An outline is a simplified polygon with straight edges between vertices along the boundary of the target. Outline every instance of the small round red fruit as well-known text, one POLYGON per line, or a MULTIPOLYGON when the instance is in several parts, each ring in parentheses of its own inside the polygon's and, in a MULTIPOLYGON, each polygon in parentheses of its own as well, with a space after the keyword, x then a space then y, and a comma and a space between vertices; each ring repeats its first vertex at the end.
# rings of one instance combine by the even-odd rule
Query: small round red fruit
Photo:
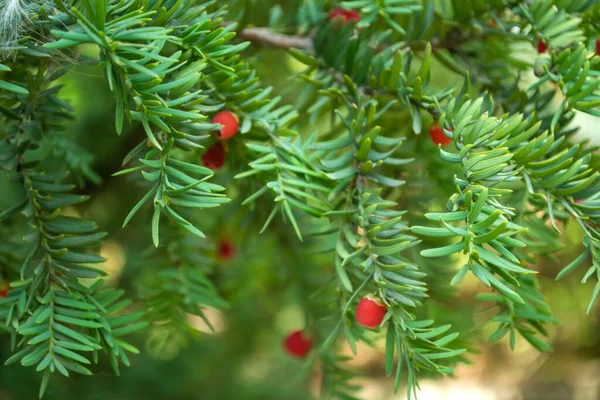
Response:
POLYGON ((359 22, 361 18, 360 13, 354 10, 348 10, 341 8, 334 8, 329 14, 328 19, 331 20, 338 18, 343 19, 343 23, 347 23, 351 21, 359 22))
POLYGON ((537 50, 539 54, 545 53, 547 51, 548 47, 546 43, 543 40, 539 39, 537 45, 537 50))
POLYGON ((387 309, 385 305, 377 297, 371 296, 367 296, 360 301, 356 309, 356 318, 359 324, 368 328, 375 328, 379 326, 384 319, 387 309))
POLYGON ((203 155, 202 160, 204 166, 212 170, 216 170, 220 168, 224 165, 226 153, 223 145, 221 142, 217 142, 210 147, 209 147, 203 155))
POLYGON ((600 36, 599 36, 596 41, 595 45, 595 49, 597 54, 600 55, 600 36))
POLYGON ((294 331, 287 336, 284 342, 284 349, 292 356, 298 358, 303 358, 312 348, 313 343, 312 339, 308 338, 303 335, 302 331, 298 330, 294 331))
POLYGON ((236 115, 229 111, 225 110, 217 113, 212 119, 212 123, 217 124, 223 125, 219 132, 220 132, 219 138, 223 140, 229 139, 235 135, 238 131, 239 127, 239 121, 236 115))
POLYGON ((5 282, 2 282, 0 285, 0 297, 5 298, 8 296, 8 292, 10 289, 9 285, 5 282))
POLYGON ((235 247, 231 241, 227 239, 221 239, 217 246, 217 252, 219 260, 227 261, 233 259, 235 256, 235 247))
POLYGON ((430 136, 432 140, 436 145, 440 144, 443 146, 450 145, 448 144, 452 143, 452 139, 446 136, 443 131, 442 127, 437 123, 435 123, 430 127, 429 132, 430 136))

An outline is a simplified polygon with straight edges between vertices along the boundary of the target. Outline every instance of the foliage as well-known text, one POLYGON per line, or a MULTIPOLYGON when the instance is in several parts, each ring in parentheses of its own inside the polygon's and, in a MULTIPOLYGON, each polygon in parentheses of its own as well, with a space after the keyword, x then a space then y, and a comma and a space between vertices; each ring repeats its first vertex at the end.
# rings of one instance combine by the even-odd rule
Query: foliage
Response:
POLYGON ((588 314, 600 292, 600 182, 597 149, 574 136, 576 111, 600 118, 600 65, 596 47, 598 5, 593 1, 504 1, 404 0, 294 1, 271 8, 267 29, 248 26, 253 9, 247 1, 158 0, 56 0, 52 2, 7 0, 0 16, 0 42, 5 47, 0 68, 0 165, 18 192, 15 201, 0 212, 0 267, 12 290, 0 302, 0 313, 14 352, 6 363, 19 362, 43 372, 41 397, 53 372, 92 374, 87 365, 105 351, 116 374, 137 349, 120 337, 150 326, 150 346, 157 352, 174 345, 184 346, 193 335, 188 316, 204 318, 207 307, 226 311, 236 296, 253 286, 240 276, 231 287, 223 283, 213 265, 211 239, 218 231, 216 216, 248 215, 250 232, 275 231, 284 239, 290 230, 301 240, 288 245, 298 258, 308 248, 307 272, 293 277, 316 349, 306 362, 305 373, 318 360, 322 371, 322 398, 356 398, 355 371, 347 367, 341 336, 356 355, 358 340, 374 345, 380 337, 385 343, 385 372, 395 375, 395 392, 406 378, 408 397, 417 396, 418 378, 424 374, 451 375, 455 364, 469 358, 457 328, 433 318, 433 311, 470 272, 484 285, 479 299, 490 304, 496 329, 489 338, 496 341, 508 334, 513 349, 519 335, 540 351, 549 351, 547 324, 557 322, 542 295, 536 262, 559 253, 567 224, 574 220, 582 229, 584 251, 558 273, 557 280, 590 262, 582 281, 596 277, 588 314), (153 249, 146 253, 130 300, 122 300, 125 291, 102 281, 104 258, 95 254, 106 235, 81 216, 90 184, 99 188, 108 177, 94 170, 96 157, 68 134, 81 104, 70 105, 60 89, 77 64, 100 70, 114 99, 114 131, 124 139, 132 132, 143 132, 110 173, 144 188, 122 223, 150 227, 153 249), (240 121, 239 133, 225 144, 233 174, 227 177, 198 164, 199 157, 215 139, 211 116, 222 109, 234 113, 240 121), (294 91, 294 106, 259 79, 261 42, 282 48, 277 57, 300 65, 285 90, 294 91), (369 294, 378 296, 388 309, 383 323, 372 334, 356 322, 353 312, 360 299, 369 294), (430 124, 438 122, 453 145, 447 148, 420 146, 430 124), (360 13, 360 21, 328 17, 335 6, 360 13), (549 48, 543 55, 533 49, 541 39, 549 48), (441 83, 438 74, 450 74, 454 80, 441 83), (450 279, 448 265, 462 264, 450 279))

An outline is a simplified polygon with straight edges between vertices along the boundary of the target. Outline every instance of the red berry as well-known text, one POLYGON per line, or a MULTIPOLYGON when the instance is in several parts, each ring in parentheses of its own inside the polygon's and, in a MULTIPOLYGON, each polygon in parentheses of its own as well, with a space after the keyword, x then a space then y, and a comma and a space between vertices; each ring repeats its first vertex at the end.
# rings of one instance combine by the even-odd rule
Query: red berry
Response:
POLYGON ((436 145, 440 144, 443 146, 445 146, 451 143, 452 143, 452 139, 448 137, 444 134, 443 130, 439 124, 438 123, 434 123, 430 128, 429 130, 430 136, 432 140, 436 145))
POLYGON ((287 336, 284 342, 284 347, 287 352, 292 356, 298 358, 303 358, 311 350, 313 342, 311 339, 304 337, 302 331, 298 330, 299 331, 294 331, 287 336))
POLYGON ((600 55, 600 35, 596 41, 595 47, 596 51, 597 54, 600 55))
POLYGON ((225 161, 225 148, 221 142, 217 142, 205 151, 202 157, 202 161, 204 166, 213 170, 217 170, 223 166, 225 161))
POLYGON ((0 283, 0 297, 5 298, 6 298, 10 289, 9 285, 5 282, 4 281, 1 285, 0 283))
POLYGON ((379 326, 383 320, 387 310, 384 304, 377 297, 367 296, 360 301, 356 309, 356 318, 358 323, 368 328, 374 328, 379 326))
POLYGON ((540 39, 537 44, 537 50, 539 54, 541 54, 546 52, 548 48, 545 42, 540 39))
POLYGON ((329 14, 328 20, 332 20, 338 18, 343 19, 344 24, 350 21, 354 21, 358 22, 361 18, 360 13, 354 10, 346 10, 342 8, 334 8, 329 14))
POLYGON ((233 259, 235 256, 235 248, 232 242, 226 239, 221 239, 223 240, 220 240, 217 247, 217 251, 219 259, 225 261, 233 259))
POLYGON ((239 125, 239 121, 237 117, 234 113, 225 110, 217 113, 212 119, 212 123, 217 124, 221 124, 222 128, 220 129, 220 133, 219 138, 224 140, 229 139, 235 135, 238 131, 239 125))

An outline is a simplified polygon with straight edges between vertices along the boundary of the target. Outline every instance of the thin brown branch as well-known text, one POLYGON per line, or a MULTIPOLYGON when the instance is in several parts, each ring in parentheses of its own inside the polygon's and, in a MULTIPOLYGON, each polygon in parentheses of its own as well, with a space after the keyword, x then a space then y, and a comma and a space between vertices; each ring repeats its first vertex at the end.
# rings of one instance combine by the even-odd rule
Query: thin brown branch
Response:
MULTIPOLYGON (((303 36, 288 35, 276 32, 268 28, 260 27, 246 27, 238 33, 238 37, 254 43, 272 47, 285 49, 290 48, 295 48, 308 51, 312 50, 313 44, 312 38, 303 36)), ((224 22, 224 26, 232 24, 234 22, 224 22)))
POLYGON ((294 36, 277 33, 267 28, 244 28, 239 34, 239 36, 254 43, 258 43, 273 47, 282 48, 296 48, 304 50, 310 50, 312 47, 312 39, 308 37, 294 36))

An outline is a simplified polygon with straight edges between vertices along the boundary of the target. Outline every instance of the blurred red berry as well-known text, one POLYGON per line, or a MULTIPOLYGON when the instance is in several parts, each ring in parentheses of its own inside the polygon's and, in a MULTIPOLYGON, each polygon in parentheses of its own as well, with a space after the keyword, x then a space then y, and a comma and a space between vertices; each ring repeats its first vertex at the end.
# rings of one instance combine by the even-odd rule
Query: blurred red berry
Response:
POLYGON ((541 54, 546 52, 548 48, 545 42, 540 39, 537 44, 537 50, 539 54, 541 54))
POLYGON ((220 168, 224 165, 226 153, 223 144, 220 142, 216 142, 210 147, 205 152, 202 157, 202 161, 204 166, 212 170, 216 170, 220 168))
POLYGON ((220 260, 224 260, 225 261, 233 259, 235 256, 235 248, 232 242, 226 239, 223 239, 219 241, 217 248, 217 253, 220 260))
POLYGON ((0 297, 5 298, 6 298, 10 289, 9 285, 5 282, 2 282, 0 285, 0 297))
POLYGON ((358 323, 368 328, 375 328, 379 326, 384 319, 387 309, 380 299, 371 296, 367 296, 360 301, 356 309, 356 316, 358 323))
POLYGON ((451 143, 452 143, 452 139, 446 136, 443 131, 442 127, 437 123, 435 123, 430 127, 429 132, 430 136, 432 140, 436 145, 440 144, 443 146, 445 146, 451 143))
POLYGON ((328 20, 332 20, 338 18, 344 19, 344 23, 348 23, 350 21, 356 21, 356 22, 360 21, 361 17, 360 13, 354 10, 346 10, 342 8, 334 8, 329 14, 328 20))
POLYGON ((598 38, 597 39, 595 45, 596 52, 599 56, 600 54, 600 37, 598 38))
POLYGON ((313 342, 311 339, 304 337, 302 331, 298 330, 299 331, 294 331, 287 336, 284 342, 284 347, 287 352, 292 356, 298 358, 303 358, 311 350, 313 342))
POLYGON ((236 115, 229 111, 224 110, 217 113, 212 119, 212 123, 217 124, 221 124, 222 126, 219 137, 220 139, 225 140, 229 139, 235 135, 238 131, 239 125, 239 121, 236 115))

